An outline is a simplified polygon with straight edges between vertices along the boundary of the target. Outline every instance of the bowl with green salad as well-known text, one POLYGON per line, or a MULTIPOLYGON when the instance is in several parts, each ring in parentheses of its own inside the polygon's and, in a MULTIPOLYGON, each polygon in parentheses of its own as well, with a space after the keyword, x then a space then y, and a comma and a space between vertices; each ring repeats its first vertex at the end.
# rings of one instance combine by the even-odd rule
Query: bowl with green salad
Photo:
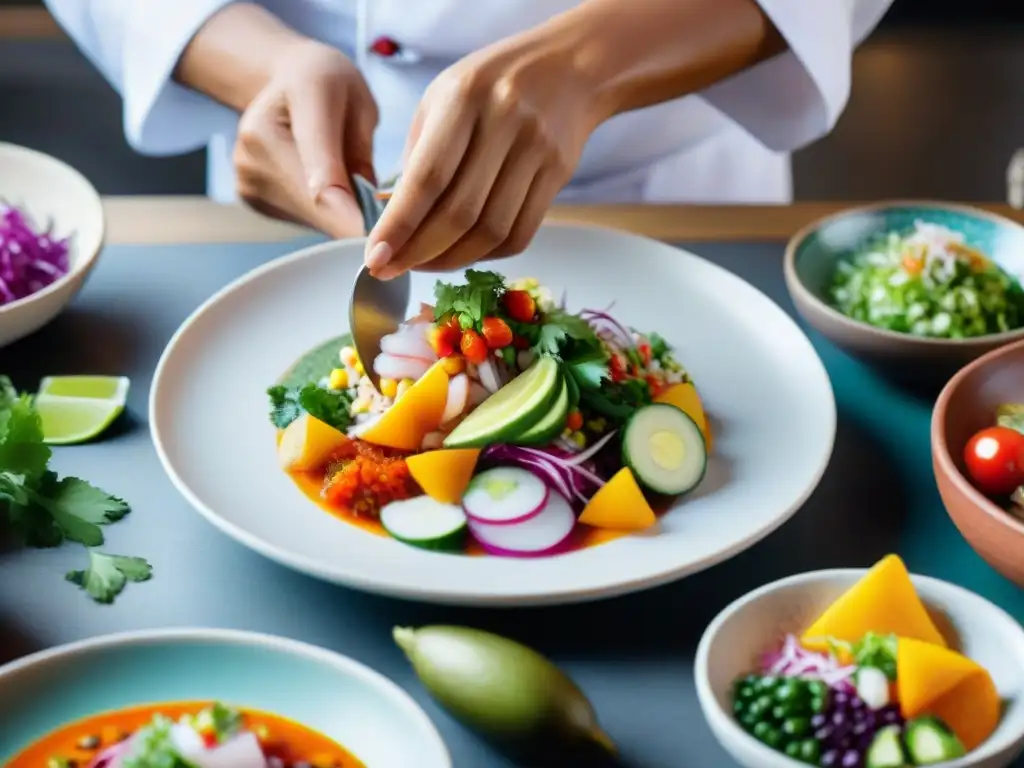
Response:
POLYGON ((845 210, 812 223, 792 237, 785 252, 784 271, 788 290, 800 315, 810 325, 840 347, 862 359, 920 373, 937 368, 951 374, 956 367, 1010 341, 1024 337, 1024 227, 1009 219, 975 207, 939 202, 884 202, 845 210))

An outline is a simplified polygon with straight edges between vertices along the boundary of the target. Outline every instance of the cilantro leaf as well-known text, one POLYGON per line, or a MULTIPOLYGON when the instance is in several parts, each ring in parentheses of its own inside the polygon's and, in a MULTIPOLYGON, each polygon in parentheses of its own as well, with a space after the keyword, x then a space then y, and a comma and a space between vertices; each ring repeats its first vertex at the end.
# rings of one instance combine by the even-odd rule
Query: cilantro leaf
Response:
POLYGON ((0 375, 0 411, 7 410, 12 402, 18 399, 18 393, 11 380, 8 376, 0 375))
POLYGON ((669 352, 670 348, 667 342, 661 335, 656 332, 652 332, 646 335, 650 345, 652 358, 659 359, 669 352))
POLYGON ((636 379, 628 379, 617 383, 603 378, 598 389, 581 389, 581 406, 604 417, 615 426, 619 426, 638 409, 652 401, 649 387, 645 381, 636 379))
POLYGON ((304 412, 342 431, 348 428, 351 423, 351 411, 352 400, 347 391, 338 392, 320 387, 316 384, 310 383, 300 387, 288 388, 280 385, 269 388, 267 393, 271 400, 270 419, 278 429, 284 429, 304 412))
POLYGON ((97 602, 107 604, 112 603, 129 582, 139 583, 149 580, 152 576, 152 566, 143 558, 110 554, 89 550, 89 564, 87 570, 71 571, 66 574, 66 580, 75 584, 82 588, 97 602))
POLYGON ((608 378, 609 374, 608 358, 602 351, 593 351, 567 361, 568 369, 570 373, 582 389, 599 389, 602 381, 608 378))
POLYGON ((555 309, 544 314, 538 338, 534 344, 534 349, 537 353, 555 356, 564 356, 568 349, 576 353, 601 349, 600 341, 590 324, 579 315, 575 315, 561 309, 555 309))
POLYGON ((465 328, 478 327, 484 318, 493 315, 506 288, 504 277, 497 272, 473 270, 465 271, 466 284, 456 285, 437 281, 434 290, 435 297, 434 308, 435 319, 440 321, 454 314, 459 316, 460 324, 465 328))
POLYGON ((165 716, 157 714, 152 722, 139 730, 133 740, 130 754, 124 757, 122 763, 123 768, 195 768, 194 764, 181 756, 175 744, 173 733, 174 722, 165 716))
POLYGON ((130 507, 125 501, 104 491, 77 477, 66 477, 54 484, 46 500, 46 504, 52 511, 57 510, 87 522, 99 525, 103 525, 118 521, 130 513, 130 507))
POLYGON ((897 637, 893 635, 884 635, 868 632, 860 640, 853 644, 852 651, 854 663, 859 666, 876 668, 883 672, 890 681, 895 681, 897 676, 897 637))
POLYGON ((51 450, 43 442, 42 422, 30 396, 24 395, 11 399, 4 395, 4 406, 0 413, 0 470, 24 475, 30 478, 41 476, 45 471, 51 455, 51 450))

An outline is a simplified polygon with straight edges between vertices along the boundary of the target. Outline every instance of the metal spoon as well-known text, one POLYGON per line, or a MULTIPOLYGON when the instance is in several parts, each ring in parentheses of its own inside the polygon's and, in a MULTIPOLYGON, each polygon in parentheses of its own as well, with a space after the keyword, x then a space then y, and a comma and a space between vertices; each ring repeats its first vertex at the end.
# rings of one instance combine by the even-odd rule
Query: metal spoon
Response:
MULTIPOLYGON (((407 272, 389 281, 382 281, 373 277, 364 265, 360 267, 353 285, 349 309, 350 330, 354 346, 368 378, 376 390, 380 392, 380 378, 373 369, 373 362, 380 353, 380 344, 383 337, 395 332, 406 318, 411 294, 411 278, 407 272)), ((363 213, 366 232, 372 231, 385 207, 386 201, 380 191, 370 182, 356 174, 353 178, 357 201, 363 213)))

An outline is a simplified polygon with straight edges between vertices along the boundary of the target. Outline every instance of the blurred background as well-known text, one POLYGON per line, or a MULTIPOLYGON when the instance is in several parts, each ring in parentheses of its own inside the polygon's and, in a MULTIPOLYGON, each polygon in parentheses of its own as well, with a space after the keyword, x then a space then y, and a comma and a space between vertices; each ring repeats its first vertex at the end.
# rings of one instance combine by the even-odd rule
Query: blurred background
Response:
MULTIPOLYGON (((896 0, 887 18, 855 56, 852 99, 834 134, 797 154, 795 165, 796 197, 800 200, 859 200, 887 197, 934 197, 975 201, 1006 200, 1006 167, 1013 152, 1024 145, 1024 0, 896 0)), ((171 158, 145 158, 136 155, 124 144, 119 99, 48 17, 40 1, 0 0, 0 139, 34 147, 64 159, 85 173, 103 194, 201 194, 205 185, 203 153, 171 158)))

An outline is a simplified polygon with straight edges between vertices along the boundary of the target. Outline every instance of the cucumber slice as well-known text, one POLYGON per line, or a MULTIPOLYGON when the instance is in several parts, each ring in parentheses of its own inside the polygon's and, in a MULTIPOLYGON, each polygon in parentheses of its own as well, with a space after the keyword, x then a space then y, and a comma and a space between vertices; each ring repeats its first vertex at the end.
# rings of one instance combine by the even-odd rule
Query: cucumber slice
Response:
POLYGON ((549 356, 542 356, 526 370, 488 398, 466 417, 445 439, 443 444, 445 448, 469 448, 504 443, 528 430, 547 414, 548 409, 561 390, 562 378, 559 363, 549 356))
POLYGON ((562 387, 550 409, 537 423, 520 435, 510 440, 511 443, 518 445, 547 445, 560 435, 565 428, 570 407, 570 399, 568 379, 563 376, 562 387))
POLYGON ((410 499, 390 502, 381 510, 380 521, 385 530, 394 538, 407 544, 425 549, 440 551, 459 551, 464 547, 468 530, 466 515, 460 506, 439 502, 426 495, 410 499))
POLYGON ((908 722, 905 726, 904 738, 912 765, 922 766, 945 762, 964 756, 966 751, 963 745, 955 734, 938 718, 930 716, 922 716, 908 722))
POLYGON ((889 725, 878 730, 872 740, 865 757, 865 768, 904 768, 907 764, 907 759, 901 739, 901 727, 897 725, 889 725))
POLYGON ((706 446, 703 435, 696 423, 680 409, 668 404, 651 404, 638 409, 630 419, 622 433, 622 462, 630 468, 639 482, 652 492, 668 495, 684 494, 697 486, 703 477, 707 464, 706 446))

